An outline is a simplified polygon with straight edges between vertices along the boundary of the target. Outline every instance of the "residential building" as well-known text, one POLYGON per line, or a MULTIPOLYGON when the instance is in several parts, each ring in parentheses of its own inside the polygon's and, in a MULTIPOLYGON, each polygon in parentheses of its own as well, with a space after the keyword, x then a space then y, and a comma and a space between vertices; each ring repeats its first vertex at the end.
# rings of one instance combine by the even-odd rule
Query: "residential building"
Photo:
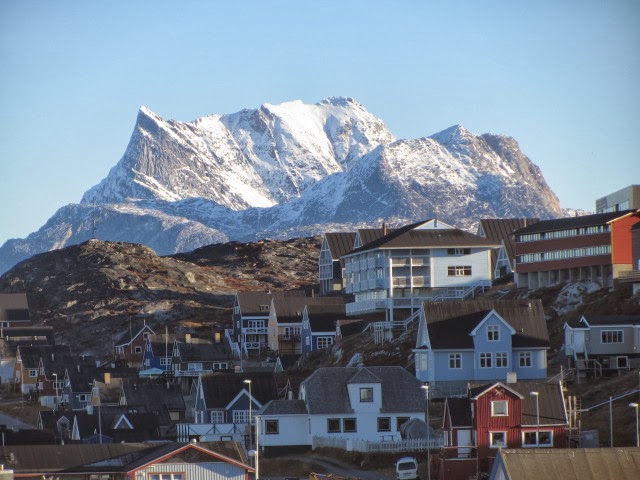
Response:
POLYGON ((556 478, 567 479, 596 480, 605 478, 630 480, 640 478, 640 449, 632 447, 616 447, 614 448, 584 448, 524 449, 502 449, 498 451, 489 478, 491 480, 536 480, 540 478, 556 478))
POLYGON ((145 479, 152 480, 184 480, 200 478, 223 478, 227 480, 247 480, 255 471, 253 467, 249 466, 247 457, 241 446, 234 442, 211 442, 202 444, 166 443, 129 443, 61 445, 17 446, 0 446, 0 457, 10 460, 13 465, 5 465, 13 470, 16 477, 38 480, 45 476, 50 476, 66 480, 80 480, 100 478, 115 480, 145 479))
POLYGON ((345 256, 346 294, 353 294, 354 300, 347 304, 347 314, 354 315, 382 310, 388 312, 391 321, 395 310, 418 309, 423 301, 468 298, 491 285, 491 251, 500 244, 455 228, 436 219, 432 219, 402 227, 351 251, 345 256))
POLYGON ((618 277, 619 272, 632 269, 632 253, 631 246, 633 226, 640 222, 640 213, 634 209, 614 212, 542 221, 515 231, 516 271, 516 282, 518 287, 533 289, 571 281, 593 281, 605 286, 611 286, 614 279, 618 277))
POLYGON ((328 232, 323 235, 319 259, 319 274, 320 292, 322 296, 333 292, 341 292, 344 287, 344 261, 340 258, 354 248, 355 232, 328 232))
POLYGON ((0 293, 0 329, 11 327, 26 327, 31 326, 31 322, 30 318, 29 309, 26 293, 0 293))
POLYGON ((498 279, 504 277, 513 273, 515 269, 515 243, 513 232, 524 227, 537 223, 540 220, 536 218, 511 218, 507 219, 481 219, 478 228, 477 235, 483 237, 500 244, 500 247, 492 251, 491 259, 493 278, 498 279))
POLYGON ((596 211, 597 214, 601 213, 618 212, 633 209, 637 210, 640 209, 640 185, 632 185, 597 199, 595 203, 596 211))
POLYGON ((140 368, 143 365, 144 351, 146 340, 149 335, 154 335, 155 333, 145 321, 142 327, 134 331, 130 324, 129 331, 123 333, 114 343, 114 359, 124 361, 127 366, 140 368))
POLYGON ((464 393, 468 382, 499 380, 506 381, 507 377, 521 379, 545 379, 547 374, 547 353, 550 343, 541 300, 500 300, 478 299, 474 300, 447 302, 425 302, 421 315, 414 352, 416 373, 418 380, 429 383, 433 388, 434 395, 444 396, 464 393))
POLYGON ((241 441, 248 445, 250 439, 256 440, 250 430, 249 424, 255 425, 255 416, 263 405, 269 401, 277 398, 278 393, 273 373, 261 372, 215 372, 211 374, 201 375, 194 385, 191 409, 193 413, 192 423, 183 422, 178 427, 178 441, 187 441, 195 438, 199 441, 223 441, 228 440, 241 441))
POLYGON ((161 383, 153 383, 129 379, 123 382, 120 395, 119 405, 125 405, 131 409, 138 408, 140 412, 147 412, 154 415, 158 420, 161 437, 173 440, 176 438, 176 424, 184 421, 186 417, 186 407, 183 394, 179 385, 167 382, 161 383))
POLYGON ((302 317, 301 338, 302 336, 301 347, 303 353, 330 348, 336 342, 337 328, 339 321, 346 319, 346 315, 344 302, 319 305, 305 305, 302 317))
POLYGON ((640 367, 640 314, 632 315, 608 315, 584 314, 579 319, 566 322, 564 326, 564 342, 565 354, 569 361, 569 366, 576 369, 580 372, 598 375, 604 370, 617 371, 640 367))
POLYGON ((73 363, 69 345, 46 345, 32 346, 22 345, 17 348, 14 376, 14 381, 20 385, 21 394, 27 394, 33 391, 39 391, 45 397, 44 401, 52 406, 55 399, 55 386, 62 388, 66 365, 73 363))
POLYGON ((281 354, 302 354, 302 341, 303 313, 306 307, 319 306, 327 311, 331 310, 335 312, 344 309, 344 299, 340 297, 315 297, 291 296, 284 292, 273 292, 269 311, 268 328, 268 348, 272 351, 281 354))
POLYGON ((189 381, 184 385, 189 388, 193 380, 201 374, 211 372, 217 370, 226 370, 231 368, 234 364, 230 348, 220 334, 215 335, 214 342, 206 338, 198 338, 190 334, 186 334, 175 341, 172 350, 173 354, 172 361, 172 371, 174 376, 189 381))
POLYGON ((318 438, 379 442, 392 439, 399 440, 401 426, 413 418, 425 421, 426 396, 421 384, 412 374, 398 366, 369 367, 348 367, 319 368, 300 384, 298 400, 275 400, 268 403, 260 412, 259 441, 266 455, 310 449, 318 438))
POLYGON ((493 460, 502 448, 564 448, 568 446, 567 432, 568 420, 565 407, 563 390, 561 384, 523 382, 513 383, 498 382, 468 388, 467 398, 447 398, 444 405, 443 424, 445 446, 440 455, 442 478, 464 478, 473 473, 490 471, 493 460))

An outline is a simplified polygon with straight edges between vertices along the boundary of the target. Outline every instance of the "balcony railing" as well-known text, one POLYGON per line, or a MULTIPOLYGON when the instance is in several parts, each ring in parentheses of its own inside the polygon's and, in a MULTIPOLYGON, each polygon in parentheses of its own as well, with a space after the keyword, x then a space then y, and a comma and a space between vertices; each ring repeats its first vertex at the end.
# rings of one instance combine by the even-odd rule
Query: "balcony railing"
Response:
POLYGON ((243 334, 248 335, 254 334, 261 335, 267 335, 268 333, 268 327, 247 327, 242 330, 243 334))
POLYGON ((301 338, 299 334, 291 334, 289 335, 278 335, 278 340, 281 341, 300 342, 301 338))
POLYGON ((632 282, 630 283, 640 282, 640 271, 621 271, 618 276, 617 280, 621 282, 632 282))

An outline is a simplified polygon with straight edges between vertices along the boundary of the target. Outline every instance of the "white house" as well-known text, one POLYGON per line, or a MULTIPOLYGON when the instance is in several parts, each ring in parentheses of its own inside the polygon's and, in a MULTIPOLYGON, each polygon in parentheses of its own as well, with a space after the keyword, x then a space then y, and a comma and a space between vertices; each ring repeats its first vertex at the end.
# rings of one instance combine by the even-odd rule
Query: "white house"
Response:
POLYGON ((298 400, 275 400, 267 403, 260 413, 259 441, 266 454, 304 450, 312 447, 315 438, 357 440, 377 442, 400 439, 400 426, 412 419, 425 420, 426 398, 420 382, 404 368, 396 366, 366 367, 350 367, 320 368, 301 383, 298 400))
POLYGON ((502 245, 493 241, 455 228, 436 219, 432 219, 402 227, 357 248, 345 255, 346 293, 354 295, 354 301, 347 305, 347 313, 351 315, 386 310, 391 318, 395 309, 417 309, 423 301, 470 298, 476 291, 489 287, 492 279, 491 262, 491 252, 502 245))

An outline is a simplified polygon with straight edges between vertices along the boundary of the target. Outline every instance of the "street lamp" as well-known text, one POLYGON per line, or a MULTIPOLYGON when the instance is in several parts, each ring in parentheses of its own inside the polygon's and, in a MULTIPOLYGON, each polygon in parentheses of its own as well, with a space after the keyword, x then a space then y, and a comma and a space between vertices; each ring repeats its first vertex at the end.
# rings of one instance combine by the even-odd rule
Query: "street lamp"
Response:
POLYGON ((249 431, 250 435, 249 448, 251 448, 253 444, 252 431, 252 399, 251 384, 251 380, 247 379, 246 379, 242 382, 249 385, 249 431))
POLYGON ((540 448, 540 437, 539 439, 540 432, 540 428, 539 407, 539 392, 535 391, 531 391, 530 395, 535 397, 536 401, 536 448, 540 448))
POLYGON ((636 446, 640 448, 640 435, 638 421, 638 414, 639 404, 634 402, 635 403, 629 403, 629 407, 631 407, 635 409, 636 423, 636 446))
POLYGON ((256 439, 255 462, 255 480, 259 480, 259 441, 260 423, 261 419, 259 415, 257 416, 256 417, 256 439))
POLYGON ((57 373, 53 373, 54 379, 55 377, 54 384, 55 394, 54 407, 54 411, 57 411, 58 399, 58 377, 57 373))
POLYGON ((420 387, 425 390, 426 400, 426 412, 427 434, 427 466, 428 480, 431 480, 430 469, 430 435, 429 412, 429 385, 424 385, 420 387))

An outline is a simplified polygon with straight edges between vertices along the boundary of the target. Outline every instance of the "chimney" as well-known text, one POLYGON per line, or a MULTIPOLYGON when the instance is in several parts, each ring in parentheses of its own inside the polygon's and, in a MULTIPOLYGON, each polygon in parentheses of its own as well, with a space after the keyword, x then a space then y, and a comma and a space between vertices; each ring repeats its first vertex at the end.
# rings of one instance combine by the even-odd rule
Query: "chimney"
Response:
POLYGON ((382 226, 382 230, 383 236, 386 236, 387 234, 387 226, 386 222, 383 221, 382 226))
POLYGON ((293 400, 293 392, 294 391, 290 390, 287 393, 287 399, 289 400, 293 400))
POLYGON ((51 353, 51 360, 52 362, 55 361, 55 353, 51 353))
POLYGON ((185 336, 185 343, 190 344, 191 342, 191 335, 190 333, 186 333, 185 336))
POLYGON ((77 364, 77 373, 80 373, 81 369, 79 364, 77 364))
POLYGON ((221 342, 221 332, 215 332, 214 339, 216 344, 221 342))
POLYGON ((111 373, 109 372, 105 372, 104 375, 104 383, 108 385, 111 383, 111 373))

